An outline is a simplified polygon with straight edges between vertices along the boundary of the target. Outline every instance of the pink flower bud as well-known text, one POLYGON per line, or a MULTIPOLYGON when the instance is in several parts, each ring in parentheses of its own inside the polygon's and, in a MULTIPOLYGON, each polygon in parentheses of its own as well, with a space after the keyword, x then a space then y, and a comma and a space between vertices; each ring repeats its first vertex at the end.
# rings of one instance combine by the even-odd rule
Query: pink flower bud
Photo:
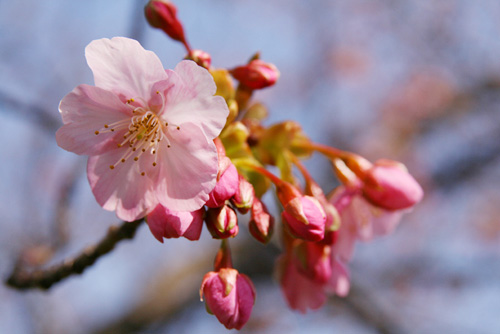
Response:
POLYGON ((251 60, 247 65, 237 67, 230 71, 233 77, 240 82, 240 84, 252 89, 260 89, 274 85, 278 79, 280 75, 280 73, 276 67, 276 66, 270 63, 267 63, 259 59, 251 60))
POLYGON ((297 262, 292 259, 292 255, 290 253, 286 253, 277 259, 277 272, 282 291, 288 304, 292 309, 297 310, 302 313, 306 313, 308 309, 317 310, 326 302, 327 298, 324 285, 313 281, 299 271, 297 267, 297 262))
POLYGON ((204 51, 200 50, 192 50, 186 57, 185 59, 192 60, 198 64, 200 66, 207 69, 207 70, 210 69, 211 63, 211 58, 210 54, 204 51))
POLYGON ((216 208, 209 208, 205 220, 208 229, 212 235, 216 239, 224 239, 230 237, 234 237, 238 234, 239 228, 237 222, 238 222, 236 213, 233 209, 226 205, 216 208))
POLYGON ((312 242, 302 242, 293 249, 298 260, 298 269, 306 276, 315 282, 320 283, 325 283, 329 281, 332 273, 332 268, 331 247, 326 245, 312 242))
POLYGON ((151 213, 147 215, 147 223, 154 237, 158 240, 163 243, 163 238, 175 238, 184 237, 190 240, 197 240, 200 238, 203 222, 203 218, 205 210, 202 208, 193 212, 178 212, 172 211, 165 207, 159 204, 151 213))
POLYGON ((282 214, 285 225, 294 236, 301 239, 309 241, 319 241, 324 238, 326 218, 325 212, 318 200, 310 196, 303 196, 299 197, 296 197, 287 203, 282 214))
POLYGON ((251 218, 249 222, 249 230, 253 237, 259 241, 263 243, 267 243, 271 238, 273 233, 274 227, 274 218, 269 214, 267 209, 265 205, 257 198, 255 198, 252 207, 251 214, 251 218))
POLYGON ((200 290, 200 294, 201 300, 205 299, 208 310, 215 315, 220 322, 228 329, 241 329, 246 323, 250 317, 255 300, 255 289, 253 284, 249 278, 243 274, 239 274, 237 270, 230 268, 223 268, 216 272, 209 272, 204 276, 200 290))
POLYGON ((172 2, 165 0, 150 0, 144 8, 146 18, 148 22, 152 27, 161 29, 171 38, 184 44, 187 45, 182 25, 178 19, 176 14, 178 10, 172 2))
POLYGON ((247 181, 243 176, 239 175, 239 180, 238 187, 235 194, 231 199, 232 204, 237 208, 240 213, 244 214, 248 212, 252 206, 255 198, 255 192, 252 184, 247 181))
POLYGON ((207 207, 214 208, 224 205, 225 201, 230 199, 236 192, 238 188, 239 182, 239 176, 236 168, 229 158, 225 156, 221 156, 219 150, 219 173, 216 186, 209 195, 209 199, 206 203, 207 207))
POLYGON ((372 168, 367 171, 363 180, 364 181, 363 194, 369 201, 378 206, 388 210, 399 210, 412 207, 422 199, 423 195, 423 190, 417 182, 407 171, 402 164, 393 161, 385 160, 379 160, 374 164, 372 168))

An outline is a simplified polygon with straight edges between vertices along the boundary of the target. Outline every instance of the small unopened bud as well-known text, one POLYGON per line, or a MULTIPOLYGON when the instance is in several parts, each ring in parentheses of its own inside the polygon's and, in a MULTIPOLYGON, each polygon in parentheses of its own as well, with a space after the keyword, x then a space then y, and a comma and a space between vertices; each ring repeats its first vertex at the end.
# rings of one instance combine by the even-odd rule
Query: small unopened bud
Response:
POLYGON ((265 244, 271 239, 273 233, 274 227, 274 217, 270 215, 265 205, 257 198, 255 198, 252 206, 251 215, 251 219, 249 222, 249 230, 253 237, 259 241, 265 244))
POLYGON ((237 67, 230 71, 234 78, 237 80, 243 85, 251 89, 260 89, 268 87, 274 85, 278 79, 280 75, 280 73, 276 66, 270 63, 267 63, 259 59, 251 60, 247 65, 237 67))
POLYGON ((255 300, 255 289, 253 284, 247 276, 239 273, 236 269, 228 268, 223 268, 216 272, 210 272, 205 275, 200 290, 200 297, 206 301, 207 310, 216 316, 219 321, 228 329, 241 329, 245 323, 249 320, 255 300))
POLYGON ((423 191, 421 187, 417 182, 407 171, 404 165, 394 161, 384 160, 379 160, 374 164, 372 168, 367 171, 363 180, 364 184, 363 189, 363 193, 364 197, 377 206, 381 207, 388 210, 399 210, 409 208, 420 202, 423 197, 423 191))
POLYGON ((210 54, 204 51, 200 50, 192 50, 185 58, 185 59, 192 60, 198 64, 200 66, 206 69, 210 69, 211 63, 211 58, 210 54))
POLYGON ((144 9, 146 19, 151 26, 162 30, 171 38, 184 44, 189 51, 189 48, 186 41, 182 24, 177 17, 177 9, 173 3, 167 0, 151 0, 146 5, 144 9))
POLYGON ((206 215, 205 221, 208 229, 212 235, 213 238, 218 239, 225 239, 230 237, 234 237, 238 234, 239 228, 237 222, 238 222, 236 213, 233 209, 226 205, 216 208, 209 208, 206 215))
POLYGON ((231 199, 232 204, 237 208, 240 213, 244 214, 248 212, 252 207, 255 197, 255 192, 252 184, 247 181, 243 176, 239 175, 239 182, 238 187, 235 194, 231 199))
POLYGON ((225 201, 230 199, 237 191, 239 182, 239 176, 236 168, 229 158, 225 156, 225 151, 224 147, 218 138, 215 142, 218 153, 218 168, 217 183, 215 187, 209 195, 209 199, 206 203, 207 207, 214 208, 219 207, 224 205, 225 201))
POLYGON ((282 214, 285 225, 295 237, 308 241, 319 241, 324 238, 326 218, 325 212, 318 200, 310 196, 301 196, 293 199, 287 203, 282 214))

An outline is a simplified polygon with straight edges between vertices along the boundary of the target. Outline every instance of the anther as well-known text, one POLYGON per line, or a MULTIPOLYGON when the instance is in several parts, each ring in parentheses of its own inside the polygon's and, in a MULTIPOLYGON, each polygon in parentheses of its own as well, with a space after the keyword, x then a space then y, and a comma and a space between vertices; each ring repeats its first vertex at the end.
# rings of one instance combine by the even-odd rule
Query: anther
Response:
POLYGON ((153 161, 152 166, 156 166, 157 165, 155 161, 154 163, 153 161))
POLYGON ((108 129, 106 128, 110 127, 106 124, 104 126, 104 128, 108 129))
POLYGON ((95 131, 95 135, 98 135, 99 133, 99 131, 95 131))
POLYGON ((114 165, 110 165, 109 167, 112 171, 114 169, 114 165))
POLYGON ((180 130, 180 126, 177 126, 177 130, 180 130))
POLYGON ((135 156, 134 161, 138 161, 138 159, 140 158, 136 157, 135 156))
POLYGON ((121 161, 123 164, 126 160, 125 159, 121 159, 121 161))
POLYGON ((145 172, 141 172, 141 176, 144 176, 145 174, 145 172))

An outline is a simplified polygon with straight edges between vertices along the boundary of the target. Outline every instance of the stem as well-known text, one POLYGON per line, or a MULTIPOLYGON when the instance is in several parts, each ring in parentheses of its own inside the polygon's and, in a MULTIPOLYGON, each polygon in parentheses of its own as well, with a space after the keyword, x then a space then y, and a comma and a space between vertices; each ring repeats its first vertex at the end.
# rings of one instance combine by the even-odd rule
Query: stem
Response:
POLYGON ((346 159, 353 155, 352 153, 344 151, 341 150, 336 148, 321 144, 312 142, 305 142, 301 143, 298 143, 293 146, 314 150, 320 153, 321 153, 331 159, 338 158, 342 159, 346 159))
POLYGON ((231 251, 227 239, 223 239, 221 243, 221 245, 216 255, 214 263, 214 271, 218 271, 223 268, 233 268, 232 262, 231 251))
POLYGON ((137 229, 144 221, 144 219, 140 219, 132 222, 123 222, 121 226, 111 226, 106 235, 100 242, 93 246, 87 248, 79 255, 72 259, 68 259, 58 265, 42 270, 36 270, 28 272, 23 268, 17 266, 5 283, 10 286, 21 290, 33 288, 48 289, 54 284, 57 283, 74 274, 80 274, 102 256, 110 252, 114 248, 116 244, 125 239, 129 239, 133 238, 137 229))
POLYGON ((281 179, 270 172, 266 169, 262 167, 252 163, 244 161, 239 162, 239 166, 245 166, 266 177, 276 186, 277 190, 277 194, 279 199, 283 206, 284 206, 291 200, 296 197, 302 196, 299 190, 291 184, 281 179))

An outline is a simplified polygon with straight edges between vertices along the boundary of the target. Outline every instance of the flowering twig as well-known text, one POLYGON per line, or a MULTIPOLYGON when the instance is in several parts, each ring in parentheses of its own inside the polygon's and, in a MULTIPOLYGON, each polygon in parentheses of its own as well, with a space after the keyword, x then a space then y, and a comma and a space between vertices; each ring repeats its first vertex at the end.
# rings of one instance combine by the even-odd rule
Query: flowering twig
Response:
POLYGON ((131 222, 124 222, 119 226, 111 226, 108 231, 105 237, 98 243, 85 249, 81 254, 72 259, 67 259, 62 263, 44 270, 36 270, 29 272, 24 268, 17 266, 6 282, 11 287, 23 290, 33 288, 48 289, 54 284, 74 274, 81 274, 85 269, 93 264, 97 259, 111 251, 120 240, 133 238, 138 227, 145 221, 142 219, 131 222))

